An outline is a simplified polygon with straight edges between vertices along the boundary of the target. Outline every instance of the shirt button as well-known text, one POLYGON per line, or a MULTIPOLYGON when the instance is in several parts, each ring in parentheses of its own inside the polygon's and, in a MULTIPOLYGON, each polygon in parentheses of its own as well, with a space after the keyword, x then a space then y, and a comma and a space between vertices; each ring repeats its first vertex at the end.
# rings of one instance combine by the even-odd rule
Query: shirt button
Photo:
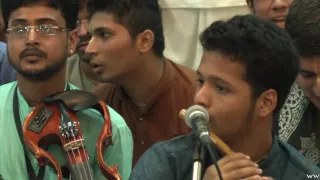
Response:
POLYGON ((140 116, 139 121, 143 121, 143 117, 141 117, 140 116))
POLYGON ((140 142, 143 146, 144 142, 144 141, 140 141, 140 142))

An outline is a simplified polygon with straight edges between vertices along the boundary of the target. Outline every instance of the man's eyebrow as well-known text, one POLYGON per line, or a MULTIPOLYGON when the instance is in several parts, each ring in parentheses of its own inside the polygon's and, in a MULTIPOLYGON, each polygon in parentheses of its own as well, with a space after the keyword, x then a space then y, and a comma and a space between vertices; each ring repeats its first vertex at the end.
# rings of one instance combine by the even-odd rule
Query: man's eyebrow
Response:
POLYGON ((20 24, 25 23, 28 21, 24 19, 15 19, 10 23, 13 24, 17 24, 22 23, 20 24))
POLYGON ((114 33, 114 31, 109 28, 105 27, 100 27, 96 28, 90 29, 90 32, 93 33, 105 32, 109 32, 114 33))
POLYGON ((41 19, 37 19, 36 22, 38 24, 48 23, 57 24, 57 21, 55 19, 49 18, 39 18, 41 19))
POLYGON ((315 75, 315 72, 303 69, 298 70, 301 72, 308 73, 314 73, 315 75))
MULTIPOLYGON (((50 23, 55 24, 57 23, 55 19, 49 18, 42 18, 35 20, 36 24, 50 23)), ((15 19, 10 23, 13 24, 26 24, 28 21, 25 19, 17 18, 19 19, 15 19)))
MULTIPOLYGON (((228 86, 233 87, 233 85, 227 81, 217 76, 213 75, 208 75, 210 76, 205 77, 206 81, 209 81, 213 83, 220 83, 228 86)), ((198 70, 197 73, 199 78, 203 78, 203 76, 198 70)))
POLYGON ((230 85, 232 84, 227 81, 219 77, 215 76, 208 76, 208 78, 207 79, 214 82, 217 82, 228 85, 230 85))

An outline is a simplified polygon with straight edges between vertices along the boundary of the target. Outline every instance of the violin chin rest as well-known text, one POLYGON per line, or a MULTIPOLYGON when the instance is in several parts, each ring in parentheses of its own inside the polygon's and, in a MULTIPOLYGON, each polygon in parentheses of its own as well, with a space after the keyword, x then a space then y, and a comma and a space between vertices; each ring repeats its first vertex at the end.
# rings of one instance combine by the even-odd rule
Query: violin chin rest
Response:
POLYGON ((99 99, 99 97, 93 93, 82 90, 71 90, 69 91, 65 91, 57 93, 48 97, 44 99, 44 103, 53 103, 60 100, 63 101, 68 108, 69 109, 75 111, 79 111, 91 108, 98 103, 99 99))

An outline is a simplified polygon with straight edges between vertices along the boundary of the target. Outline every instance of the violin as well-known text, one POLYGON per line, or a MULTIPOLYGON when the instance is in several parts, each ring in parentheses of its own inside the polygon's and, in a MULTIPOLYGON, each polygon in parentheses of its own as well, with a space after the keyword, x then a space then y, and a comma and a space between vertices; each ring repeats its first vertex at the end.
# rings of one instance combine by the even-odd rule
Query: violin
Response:
POLYGON ((59 144, 64 150, 70 174, 73 180, 93 180, 94 176, 92 168, 90 164, 89 157, 84 144, 85 140, 83 137, 79 122, 76 113, 85 109, 92 108, 98 111, 104 117, 104 123, 96 144, 96 155, 99 166, 102 173, 108 180, 121 180, 121 176, 118 172, 118 166, 109 166, 104 162, 103 155, 103 150, 112 144, 112 133, 110 115, 107 107, 103 101, 100 101, 98 97, 92 93, 80 90, 71 90, 58 93, 46 98, 30 112, 23 124, 23 130, 24 140, 27 146, 36 157, 39 166, 49 165, 54 168, 58 176, 58 180, 62 180, 62 170, 57 160, 48 152, 41 147, 53 144, 59 144))
MULTIPOLYGON (((210 138, 213 144, 215 144, 219 151, 226 155, 230 155, 230 154, 234 153, 228 145, 224 142, 215 134, 210 130, 209 134, 210 136, 210 138)), ((186 111, 187 110, 183 109, 179 112, 179 115, 178 115, 181 120, 185 120, 186 111)))

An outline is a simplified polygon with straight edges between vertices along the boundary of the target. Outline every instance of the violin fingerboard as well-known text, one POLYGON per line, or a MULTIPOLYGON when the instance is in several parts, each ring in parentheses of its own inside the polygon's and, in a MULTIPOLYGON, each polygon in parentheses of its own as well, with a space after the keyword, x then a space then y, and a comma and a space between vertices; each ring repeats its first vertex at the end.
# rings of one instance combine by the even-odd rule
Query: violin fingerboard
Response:
POLYGON ((71 166, 71 170, 72 178, 74 180, 79 180, 83 179, 90 180, 94 180, 93 174, 90 163, 86 162, 80 162, 82 163, 78 163, 71 166))

